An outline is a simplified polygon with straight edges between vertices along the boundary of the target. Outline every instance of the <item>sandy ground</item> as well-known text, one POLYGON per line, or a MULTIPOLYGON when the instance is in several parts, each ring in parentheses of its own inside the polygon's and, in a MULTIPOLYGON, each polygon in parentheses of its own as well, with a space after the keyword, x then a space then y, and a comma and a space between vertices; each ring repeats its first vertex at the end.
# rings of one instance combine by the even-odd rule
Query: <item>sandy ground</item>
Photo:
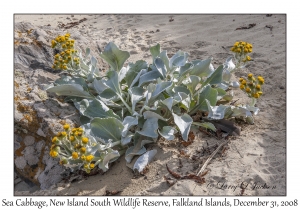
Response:
MULTIPOLYGON (((191 180, 178 180, 172 187, 165 181, 164 176, 171 177, 166 168, 166 164, 174 171, 182 175, 196 172, 203 163, 208 154, 203 157, 197 151, 220 142, 215 138, 198 131, 194 142, 185 148, 178 140, 170 143, 161 140, 154 147, 159 150, 153 162, 149 165, 147 173, 143 176, 134 176, 131 170, 126 166, 124 158, 120 158, 106 174, 93 176, 81 181, 69 184, 60 184, 54 188, 60 195, 74 194, 79 195, 104 195, 106 190, 113 191, 121 191, 118 195, 241 195, 286 195, 286 16, 277 14, 270 16, 264 14, 256 15, 115 15, 111 14, 103 15, 15 15, 15 22, 26 21, 38 26, 48 25, 54 28, 61 25, 87 18, 70 32, 78 31, 84 36, 91 37, 101 43, 102 48, 110 41, 116 43, 121 49, 129 51, 131 55, 129 61, 134 61, 142 59, 152 62, 149 47, 159 42, 163 50, 168 50, 168 54, 172 55, 180 49, 190 54, 190 59, 205 59, 209 57, 214 57, 213 64, 215 68, 224 62, 227 57, 231 54, 229 50, 233 43, 242 40, 253 44, 252 60, 245 69, 235 73, 235 77, 245 76, 250 72, 257 76, 261 74, 265 79, 264 94, 258 101, 257 105, 261 110, 255 118, 255 125, 249 125, 241 122, 237 124, 242 128, 241 135, 230 140, 223 153, 216 156, 207 167, 208 172, 204 177, 206 182, 200 185, 191 180), (251 24, 256 24, 253 28, 240 30, 236 29, 251 24), (240 187, 243 182, 245 190, 240 187)), ((238 103, 242 103, 248 100, 243 91, 236 91, 234 100, 239 99, 238 103)))

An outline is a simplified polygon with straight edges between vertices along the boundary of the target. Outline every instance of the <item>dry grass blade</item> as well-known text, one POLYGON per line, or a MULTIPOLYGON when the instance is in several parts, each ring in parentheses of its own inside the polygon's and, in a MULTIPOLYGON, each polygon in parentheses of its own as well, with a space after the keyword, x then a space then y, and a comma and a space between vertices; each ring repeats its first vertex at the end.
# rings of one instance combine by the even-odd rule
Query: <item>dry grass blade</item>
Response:
POLYGON ((218 152, 224 145, 228 143, 228 141, 224 141, 224 142, 220 144, 216 150, 212 153, 203 165, 202 167, 197 174, 198 177, 200 173, 201 175, 202 173, 210 161, 218 152))

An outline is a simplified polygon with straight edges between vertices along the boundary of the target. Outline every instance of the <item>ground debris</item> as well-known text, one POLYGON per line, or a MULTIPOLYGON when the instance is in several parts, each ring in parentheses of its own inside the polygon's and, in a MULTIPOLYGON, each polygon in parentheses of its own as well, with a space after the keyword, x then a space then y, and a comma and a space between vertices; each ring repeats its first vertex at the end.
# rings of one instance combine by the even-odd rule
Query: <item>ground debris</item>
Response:
MULTIPOLYGON (((191 179, 196 180, 194 181, 201 184, 205 183, 205 178, 201 177, 203 176, 198 176, 194 174, 190 174, 185 176, 181 176, 181 175, 175 172, 170 169, 169 168, 167 164, 166 165, 168 171, 174 178, 179 179, 191 179)), ((166 177, 165 179, 167 180, 166 177)))
POLYGON ((256 26, 256 23, 252 23, 254 24, 250 24, 247 26, 242 26, 235 29, 236 30, 249 29, 254 28, 252 27, 256 26))

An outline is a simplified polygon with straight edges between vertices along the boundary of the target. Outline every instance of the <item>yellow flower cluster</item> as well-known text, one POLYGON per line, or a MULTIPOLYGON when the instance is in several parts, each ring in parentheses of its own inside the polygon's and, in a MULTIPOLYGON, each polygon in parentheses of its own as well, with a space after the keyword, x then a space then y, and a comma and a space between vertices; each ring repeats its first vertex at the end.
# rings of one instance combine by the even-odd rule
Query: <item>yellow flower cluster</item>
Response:
POLYGON ((49 153, 51 157, 56 158, 60 158, 60 164, 67 164, 71 160, 77 160, 81 161, 84 165, 83 169, 88 173, 95 167, 95 162, 93 162, 94 158, 94 155, 89 153, 87 147, 92 146, 89 142, 89 138, 84 135, 84 131, 81 127, 77 128, 73 128, 71 129, 69 124, 64 124, 63 127, 64 131, 58 133, 52 140, 52 145, 49 153), (71 150, 71 155, 66 155, 70 153, 71 150))
POLYGON ((240 89, 247 93, 249 97, 256 98, 256 99, 260 97, 263 93, 262 90, 262 86, 264 83, 264 79, 262 76, 258 76, 257 79, 250 73, 247 78, 248 79, 240 78, 239 80, 241 84, 240 85, 240 89))
POLYGON ((68 33, 63 36, 60 35, 53 40, 52 39, 51 45, 52 43, 52 48, 57 48, 62 51, 62 52, 55 55, 54 58, 54 62, 52 68, 55 69, 59 69, 66 70, 70 69, 73 65, 78 67, 80 62, 78 57, 77 55, 78 51, 74 48, 75 41, 74 40, 69 38, 70 34, 68 33))
POLYGON ((238 41, 240 42, 235 42, 235 43, 231 49, 230 49, 231 51, 236 53, 238 56, 243 58, 242 61, 245 62, 250 61, 251 59, 251 57, 246 54, 253 52, 252 51, 252 44, 242 41, 238 41))

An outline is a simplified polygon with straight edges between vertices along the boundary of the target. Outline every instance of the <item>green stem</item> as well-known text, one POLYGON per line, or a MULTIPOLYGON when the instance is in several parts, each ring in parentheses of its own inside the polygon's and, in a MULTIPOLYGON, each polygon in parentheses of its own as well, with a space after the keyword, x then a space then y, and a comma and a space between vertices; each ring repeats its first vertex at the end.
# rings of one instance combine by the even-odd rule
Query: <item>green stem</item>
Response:
POLYGON ((124 99, 123 99, 121 95, 117 93, 117 94, 123 103, 131 114, 132 115, 133 114, 131 109, 124 99))

